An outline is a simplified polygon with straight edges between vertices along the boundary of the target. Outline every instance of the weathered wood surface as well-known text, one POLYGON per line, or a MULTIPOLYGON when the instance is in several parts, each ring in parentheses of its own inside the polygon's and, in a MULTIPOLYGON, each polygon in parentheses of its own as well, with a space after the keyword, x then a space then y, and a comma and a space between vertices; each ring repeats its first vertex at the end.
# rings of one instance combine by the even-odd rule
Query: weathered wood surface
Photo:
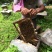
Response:
POLYGON ((46 16, 47 16, 47 12, 46 11, 42 11, 44 12, 37 13, 37 15, 46 16))

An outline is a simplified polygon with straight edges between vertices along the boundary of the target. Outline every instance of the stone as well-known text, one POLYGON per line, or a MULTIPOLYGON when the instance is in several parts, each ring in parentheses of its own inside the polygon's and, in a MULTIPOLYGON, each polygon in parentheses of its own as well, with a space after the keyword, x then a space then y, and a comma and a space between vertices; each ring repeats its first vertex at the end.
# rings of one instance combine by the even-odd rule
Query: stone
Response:
POLYGON ((12 10, 2 10, 1 13, 5 15, 10 14, 11 14, 12 10))
POLYGON ((4 5, 9 5, 11 3, 4 3, 4 5))
POLYGON ((2 7, 2 10, 7 11, 8 9, 7 5, 2 4, 4 5, 0 6, 2 7))
POLYGON ((37 52, 38 48, 37 50, 37 47, 29 43, 25 43, 23 40, 15 39, 17 40, 12 40, 10 45, 14 45, 14 46, 18 47, 19 50, 23 52, 37 52))
POLYGON ((4 8, 2 7, 6 7, 8 6, 3 4, 1 7, 4 8))
POLYGON ((51 46, 52 46, 52 30, 48 28, 49 29, 44 30, 46 31, 40 34, 42 42, 43 42, 48 45, 51 46))

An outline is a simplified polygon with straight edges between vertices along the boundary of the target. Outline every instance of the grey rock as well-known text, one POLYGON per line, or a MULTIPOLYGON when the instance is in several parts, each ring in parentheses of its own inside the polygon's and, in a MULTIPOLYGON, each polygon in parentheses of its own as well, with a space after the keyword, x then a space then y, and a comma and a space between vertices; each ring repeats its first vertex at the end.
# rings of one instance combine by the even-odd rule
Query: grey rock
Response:
POLYGON ((37 52, 38 48, 37 50, 37 47, 29 43, 26 43, 22 40, 16 39, 18 40, 12 40, 10 45, 13 45, 18 47, 20 51, 25 52, 37 52))
POLYGON ((49 29, 44 30, 46 31, 40 34, 41 38, 42 41, 46 44, 50 46, 52 46, 52 30, 48 28, 49 29))

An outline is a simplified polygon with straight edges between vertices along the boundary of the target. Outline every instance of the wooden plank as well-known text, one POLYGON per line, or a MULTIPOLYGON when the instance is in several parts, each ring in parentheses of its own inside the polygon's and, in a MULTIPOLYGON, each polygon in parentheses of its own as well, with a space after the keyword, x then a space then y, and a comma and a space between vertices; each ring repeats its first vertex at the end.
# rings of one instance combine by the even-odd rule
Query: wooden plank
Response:
POLYGON ((46 16, 47 16, 47 12, 46 11, 42 11, 44 12, 37 13, 37 15, 46 16))
POLYGON ((52 6, 45 6, 45 8, 50 9, 52 9, 52 6))

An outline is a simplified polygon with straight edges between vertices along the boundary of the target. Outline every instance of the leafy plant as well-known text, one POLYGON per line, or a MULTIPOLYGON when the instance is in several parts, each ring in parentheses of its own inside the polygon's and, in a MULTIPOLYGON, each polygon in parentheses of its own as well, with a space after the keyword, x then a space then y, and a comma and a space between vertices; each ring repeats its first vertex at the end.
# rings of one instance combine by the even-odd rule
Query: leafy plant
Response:
MULTIPOLYGON (((10 16, 8 16, 8 18, 6 17, 6 18, 0 13, 0 52, 5 51, 13 38, 12 40, 15 39, 19 35, 16 30, 12 23, 15 21, 21 18, 20 17, 21 17, 21 13, 18 13, 18 12, 17 13, 12 13, 10 16)), ((42 26, 41 27, 43 31, 48 28, 52 28, 52 9, 47 9, 47 12, 48 12, 48 16, 45 17, 44 18, 40 19, 39 18, 37 19, 37 24, 42 26)), ((49 52, 52 52, 52 48, 45 45, 43 44, 43 47, 42 44, 40 46, 39 52, 48 52, 48 50, 51 50, 49 52), (47 51, 46 51, 47 50, 47 51)), ((8 6, 10 10, 12 5, 10 4, 10 6, 8 6)), ((1 11, 1 7, 0 7, 0 11, 1 11)), ((2 1, 2 0, 1 0, 2 1)), ((3 1, 4 1, 4 0, 3 1)), ((1 5, 0 5, 1 6, 1 5)))
POLYGON ((10 46, 5 50, 2 52, 22 52, 20 51, 19 50, 16 46, 12 45, 10 46))
POLYGON ((39 48, 39 52, 52 52, 52 47, 49 46, 43 43, 42 42, 39 48))

